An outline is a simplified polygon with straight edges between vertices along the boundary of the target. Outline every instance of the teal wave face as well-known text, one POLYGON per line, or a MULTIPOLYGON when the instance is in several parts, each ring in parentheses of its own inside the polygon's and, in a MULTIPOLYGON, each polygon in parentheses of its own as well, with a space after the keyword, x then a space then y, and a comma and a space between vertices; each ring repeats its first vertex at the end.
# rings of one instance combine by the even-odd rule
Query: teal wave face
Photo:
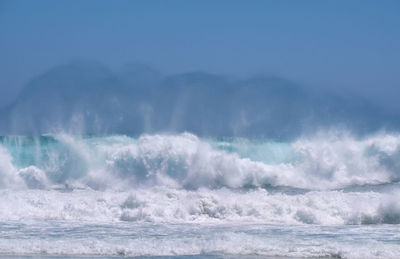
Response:
POLYGON ((299 159, 299 156, 293 151, 292 147, 292 143, 288 142, 282 142, 269 140, 267 139, 251 140, 243 138, 220 138, 222 139, 209 140, 210 145, 214 148, 220 150, 239 155, 242 158, 247 158, 253 161, 257 161, 262 162, 268 164, 272 164, 289 163, 299 159))
POLYGON ((71 177, 79 177, 85 174, 87 169, 82 157, 74 149, 69 146, 65 142, 61 141, 54 136, 26 137, 2 137, 1 144, 8 152, 12 158, 12 164, 18 169, 34 166, 44 171, 49 178, 54 182, 62 182, 71 177))
MULTIPOLYGON (((61 164, 74 157, 73 151, 69 145, 62 141, 55 136, 46 136, 32 137, 14 136, 6 137, 2 136, 0 139, 0 144, 7 149, 13 159, 13 164, 18 167, 36 166, 49 169, 55 166, 50 164, 59 162, 61 164)), ((289 163, 299 159, 299 155, 294 152, 290 142, 276 142, 266 139, 256 141, 242 138, 221 138, 217 139, 205 139, 204 141, 210 144, 213 149, 237 155, 241 158, 247 158, 253 161, 257 161, 269 164, 289 163)), ((79 139, 89 148, 95 149, 101 146, 123 145, 136 144, 138 139, 122 135, 116 135, 112 136, 88 136, 79 139)))

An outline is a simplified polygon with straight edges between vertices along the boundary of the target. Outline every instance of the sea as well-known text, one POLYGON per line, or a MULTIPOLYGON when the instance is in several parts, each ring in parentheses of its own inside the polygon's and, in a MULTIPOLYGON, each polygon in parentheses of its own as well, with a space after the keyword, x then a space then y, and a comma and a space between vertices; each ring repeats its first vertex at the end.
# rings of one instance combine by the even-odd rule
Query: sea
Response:
POLYGON ((166 258, 356 258, 400 258, 400 134, 383 132, 362 136, 355 136, 348 132, 328 130, 286 141, 262 138, 214 138, 200 137, 190 133, 172 134, 145 134, 138 136, 116 135, 83 135, 59 134, 36 136, 0 136, 0 258, 166 258))

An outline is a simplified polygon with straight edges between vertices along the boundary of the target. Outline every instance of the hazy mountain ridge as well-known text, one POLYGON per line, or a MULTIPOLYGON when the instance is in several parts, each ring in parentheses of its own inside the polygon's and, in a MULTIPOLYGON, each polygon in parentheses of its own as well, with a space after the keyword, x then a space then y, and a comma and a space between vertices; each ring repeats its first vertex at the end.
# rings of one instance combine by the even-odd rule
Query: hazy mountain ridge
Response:
POLYGON ((243 80, 235 80, 219 75, 200 72, 196 72, 165 76, 148 66, 136 64, 125 66, 120 73, 115 73, 100 64, 93 62, 73 62, 52 69, 28 83, 12 105, 0 111, 0 133, 4 135, 13 134, 24 134, 33 135, 63 131, 87 134, 110 133, 137 135, 143 133, 189 131, 200 135, 215 136, 263 136, 277 138, 290 138, 319 127, 342 126, 352 129, 356 132, 364 133, 384 128, 397 128, 399 121, 367 101, 355 96, 341 96, 309 90, 293 82, 277 77, 255 77, 243 80))

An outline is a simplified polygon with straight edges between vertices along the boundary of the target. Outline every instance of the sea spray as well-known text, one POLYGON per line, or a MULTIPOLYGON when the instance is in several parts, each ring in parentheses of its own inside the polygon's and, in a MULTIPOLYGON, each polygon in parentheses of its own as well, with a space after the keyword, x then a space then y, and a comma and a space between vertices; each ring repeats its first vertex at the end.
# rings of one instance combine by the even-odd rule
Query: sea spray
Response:
POLYGON ((359 139, 346 133, 339 136, 335 134, 317 135, 313 138, 300 138, 290 143, 276 142, 265 140, 255 143, 250 140, 224 139, 203 139, 188 133, 176 135, 145 135, 135 138, 124 136, 102 136, 76 137, 68 135, 45 136, 36 138, 19 136, 17 141, 11 137, 4 137, 1 142, 1 171, 3 175, 3 188, 13 188, 12 183, 4 180, 21 176, 26 180, 27 170, 39 172, 49 188, 53 184, 76 183, 96 189, 96 183, 106 189, 124 188, 128 190, 139 186, 162 186, 187 189, 196 189, 201 188, 216 189, 224 187, 231 189, 285 187, 312 190, 323 190, 347 188, 355 186, 387 184, 399 181, 400 136, 392 134, 378 134, 359 139))

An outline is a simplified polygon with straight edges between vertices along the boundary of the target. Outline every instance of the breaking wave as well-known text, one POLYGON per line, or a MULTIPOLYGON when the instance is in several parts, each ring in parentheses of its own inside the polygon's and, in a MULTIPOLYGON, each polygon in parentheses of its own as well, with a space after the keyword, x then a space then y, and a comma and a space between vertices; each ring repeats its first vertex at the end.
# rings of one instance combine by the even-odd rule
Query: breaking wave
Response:
POLYGON ((177 135, 144 135, 138 138, 123 136, 87 137, 81 138, 67 135, 43 136, 38 138, 26 137, 5 137, 1 138, 0 161, 1 185, 7 187, 24 182, 28 188, 48 188, 56 184, 79 184, 95 189, 132 188, 138 186, 167 186, 186 189, 196 189, 202 187, 213 189, 224 187, 235 189, 246 188, 291 187, 312 190, 336 189, 355 186, 385 184, 398 181, 400 168, 400 135, 380 134, 361 139, 357 139, 345 133, 330 134, 319 134, 313 138, 301 138, 291 143, 242 139, 202 139, 188 133, 177 135))
POLYGON ((400 159, 400 135, 383 133, 359 139, 345 132, 329 132, 303 137, 293 142, 283 142, 234 138, 206 139, 187 133, 176 135, 144 135, 137 138, 122 135, 77 137, 69 135, 62 135, 34 137, 2 137, 0 149, 0 182, 2 201, 0 205, 0 220, 44 219, 108 221, 191 222, 218 222, 243 221, 264 223, 303 224, 400 224, 400 204, 396 198, 400 193, 399 185, 400 159))

